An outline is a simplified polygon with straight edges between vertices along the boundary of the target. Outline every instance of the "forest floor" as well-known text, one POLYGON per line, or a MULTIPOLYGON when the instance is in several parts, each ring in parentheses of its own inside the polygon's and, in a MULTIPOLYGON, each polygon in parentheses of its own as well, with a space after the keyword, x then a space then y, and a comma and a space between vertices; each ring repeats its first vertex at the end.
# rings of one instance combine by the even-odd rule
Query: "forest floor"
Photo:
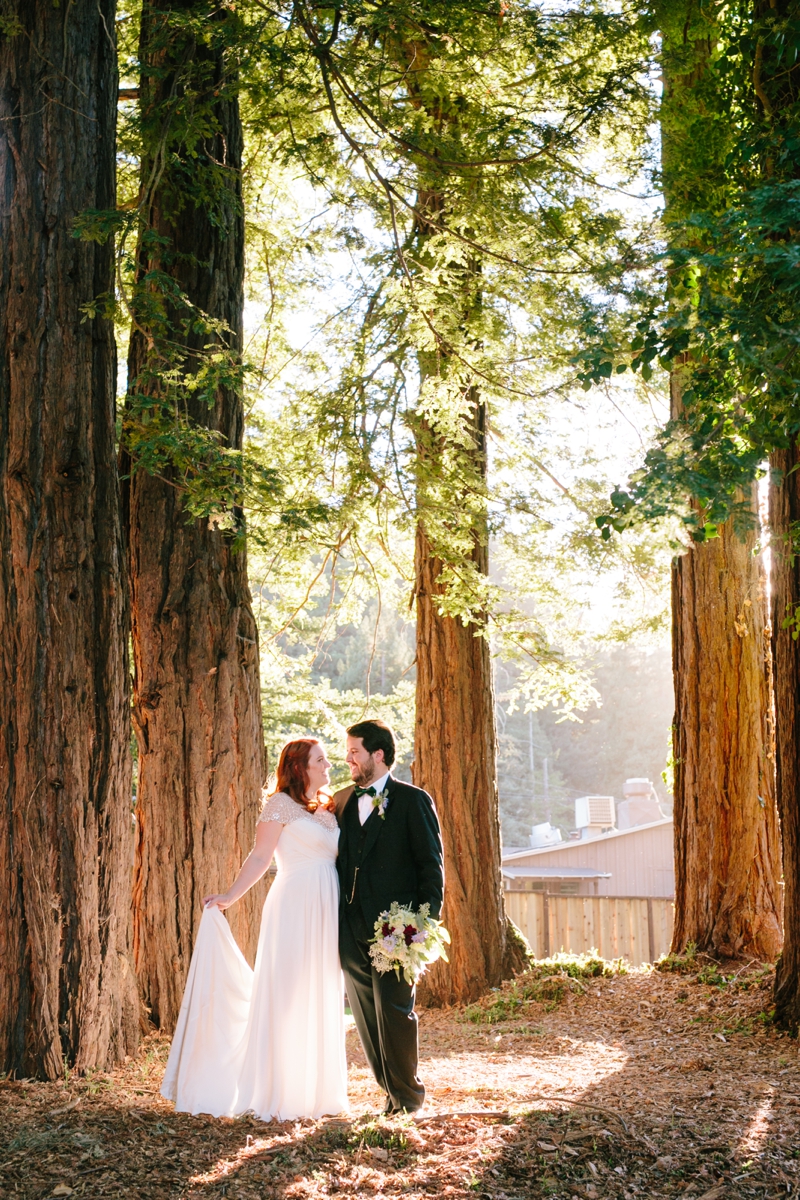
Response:
POLYGON ((496 1200, 548 1197, 555 1200, 690 1196, 691 1200, 800 1196, 800 1057, 797 1043, 770 1025, 772 971, 754 964, 718 966, 694 962, 687 973, 661 973, 648 968, 604 977, 569 979, 554 965, 541 967, 467 1010, 424 1011, 421 1020, 422 1076, 430 1092, 423 1119, 385 1120, 377 1115, 383 1099, 368 1072, 354 1030, 348 1033, 351 1117, 270 1125, 249 1118, 230 1120, 177 1115, 158 1093, 169 1041, 150 1035, 135 1059, 113 1072, 43 1084, 21 1080, 0 1082, 0 1196, 31 1200, 62 1196, 147 1198, 151 1200, 319 1200, 324 1197, 480 1197, 496 1200))

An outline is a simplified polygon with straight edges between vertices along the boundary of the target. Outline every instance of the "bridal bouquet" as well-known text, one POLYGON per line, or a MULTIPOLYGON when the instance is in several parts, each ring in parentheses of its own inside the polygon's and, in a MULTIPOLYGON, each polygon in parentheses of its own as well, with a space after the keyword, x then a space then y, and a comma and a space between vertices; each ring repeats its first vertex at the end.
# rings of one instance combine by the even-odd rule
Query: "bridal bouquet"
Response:
POLYGON ((423 974, 429 965, 440 958, 448 961, 445 947, 450 941, 450 935, 442 923, 429 915, 430 905, 423 904, 417 912, 409 907, 402 907, 394 901, 388 912, 381 913, 375 924, 375 934, 370 947, 370 957, 375 968, 381 974, 394 969, 399 980, 401 970, 408 983, 414 985, 423 974))

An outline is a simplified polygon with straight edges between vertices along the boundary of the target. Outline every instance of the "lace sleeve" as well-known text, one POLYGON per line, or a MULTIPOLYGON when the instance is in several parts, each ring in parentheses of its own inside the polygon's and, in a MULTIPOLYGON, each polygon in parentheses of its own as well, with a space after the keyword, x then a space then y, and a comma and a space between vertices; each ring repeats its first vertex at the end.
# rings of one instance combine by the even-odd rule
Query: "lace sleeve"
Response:
POLYGON ((279 792, 268 798, 265 803, 259 818, 259 822, 273 821, 285 825, 308 815, 305 809, 286 794, 279 792))

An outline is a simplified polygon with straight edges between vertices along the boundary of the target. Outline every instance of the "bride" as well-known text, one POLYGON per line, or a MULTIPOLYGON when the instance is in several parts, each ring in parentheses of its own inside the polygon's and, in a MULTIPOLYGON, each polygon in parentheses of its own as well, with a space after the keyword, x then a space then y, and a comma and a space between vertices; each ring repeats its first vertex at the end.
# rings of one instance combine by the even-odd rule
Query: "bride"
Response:
POLYGON ((318 1117, 347 1109, 343 984, 338 955, 338 881, 335 865, 339 832, 331 801, 325 791, 331 766, 318 739, 304 738, 287 742, 280 755, 275 790, 266 801, 258 822, 255 846, 227 893, 207 896, 161 1091, 181 1111, 219 1116, 252 1112, 262 1120, 318 1117), (279 871, 264 904, 255 970, 251 972, 221 912, 235 902, 265 874, 275 853, 279 871))

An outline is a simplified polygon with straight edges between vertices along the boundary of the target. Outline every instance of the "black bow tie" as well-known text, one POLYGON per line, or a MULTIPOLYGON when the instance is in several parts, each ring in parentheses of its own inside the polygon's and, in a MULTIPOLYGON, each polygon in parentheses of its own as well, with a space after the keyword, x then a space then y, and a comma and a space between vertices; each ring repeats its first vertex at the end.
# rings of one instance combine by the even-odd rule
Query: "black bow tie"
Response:
POLYGON ((361 788, 357 786, 354 789, 354 794, 358 799, 363 795, 368 795, 374 798, 376 795, 376 789, 372 786, 361 788))

